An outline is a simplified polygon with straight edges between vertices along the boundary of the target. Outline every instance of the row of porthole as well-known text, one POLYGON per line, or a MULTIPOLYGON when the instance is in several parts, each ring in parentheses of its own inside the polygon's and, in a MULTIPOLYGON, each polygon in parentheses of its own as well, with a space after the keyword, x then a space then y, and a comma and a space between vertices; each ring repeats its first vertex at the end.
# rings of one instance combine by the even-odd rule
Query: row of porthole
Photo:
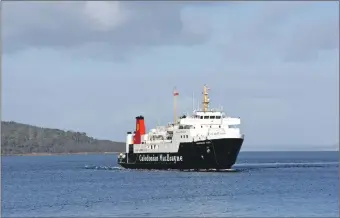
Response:
POLYGON ((158 149, 158 145, 149 145, 148 144, 147 149, 158 149))
MULTIPOLYGON (((188 138, 188 135, 181 135, 181 138, 188 138)), ((203 128, 203 126, 200 127, 203 128)), ((218 127, 221 128, 221 126, 218 127)), ((211 125, 210 128, 212 127, 211 125)))
MULTIPOLYGON (((221 128, 220 124, 219 127, 220 128, 221 128)), ((203 126, 200 127, 203 128, 203 126)), ((212 128, 212 126, 209 127, 212 128)), ((195 130, 195 127, 194 128, 195 130)))

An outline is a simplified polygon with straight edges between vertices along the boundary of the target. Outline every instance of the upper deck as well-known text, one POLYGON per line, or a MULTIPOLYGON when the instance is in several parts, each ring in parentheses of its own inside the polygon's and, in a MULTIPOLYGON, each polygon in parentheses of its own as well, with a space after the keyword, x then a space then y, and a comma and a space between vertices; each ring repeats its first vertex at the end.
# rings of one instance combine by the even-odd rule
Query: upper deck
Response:
MULTIPOLYGON (((210 100, 208 96, 208 88, 204 85, 203 96, 204 94, 203 103, 203 108, 195 110, 190 114, 184 115, 180 117, 175 116, 174 122, 168 124, 164 126, 158 126, 152 129, 144 136, 145 140, 149 139, 153 141, 156 140, 172 140, 174 135, 180 132, 185 129, 189 130, 190 128, 191 134, 203 134, 208 131, 215 131, 217 129, 225 131, 234 131, 241 122, 240 117, 231 117, 226 115, 222 108, 216 109, 210 109, 209 106, 210 100)), ((178 95, 176 92, 175 99, 178 95)))

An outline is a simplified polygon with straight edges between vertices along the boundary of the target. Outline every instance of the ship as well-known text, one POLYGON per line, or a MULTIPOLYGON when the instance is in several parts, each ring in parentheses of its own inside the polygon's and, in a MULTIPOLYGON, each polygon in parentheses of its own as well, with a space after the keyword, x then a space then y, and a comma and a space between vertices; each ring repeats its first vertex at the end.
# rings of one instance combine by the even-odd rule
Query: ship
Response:
POLYGON ((217 171, 230 170, 236 161, 244 141, 244 135, 241 131, 239 125, 242 123, 240 117, 231 117, 226 115, 222 108, 216 109, 209 109, 210 100, 208 91, 211 89, 204 85, 202 94, 203 94, 202 108, 195 109, 190 115, 176 116, 176 103, 179 93, 175 88, 173 92, 174 104, 174 121, 163 126, 157 126, 146 133, 145 120, 142 115, 136 117, 136 122, 135 131, 127 132, 126 139, 126 148, 125 152, 119 154, 117 162, 121 167, 129 169, 170 170, 192 170, 196 171, 205 170, 213 170, 217 171))

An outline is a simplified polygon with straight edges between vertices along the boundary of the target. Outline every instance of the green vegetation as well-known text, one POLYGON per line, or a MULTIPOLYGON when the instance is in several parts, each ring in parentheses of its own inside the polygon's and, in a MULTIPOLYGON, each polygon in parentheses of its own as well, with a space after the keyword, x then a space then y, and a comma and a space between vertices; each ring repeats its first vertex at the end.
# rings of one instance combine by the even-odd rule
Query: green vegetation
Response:
POLYGON ((67 153, 100 152, 123 152, 125 149, 125 143, 118 142, 114 142, 107 140, 99 140, 89 137, 85 133, 69 131, 65 131, 57 129, 43 128, 30 125, 13 122, 1 121, 1 154, 4 155, 32 154, 37 153, 52 153, 50 154, 67 153))

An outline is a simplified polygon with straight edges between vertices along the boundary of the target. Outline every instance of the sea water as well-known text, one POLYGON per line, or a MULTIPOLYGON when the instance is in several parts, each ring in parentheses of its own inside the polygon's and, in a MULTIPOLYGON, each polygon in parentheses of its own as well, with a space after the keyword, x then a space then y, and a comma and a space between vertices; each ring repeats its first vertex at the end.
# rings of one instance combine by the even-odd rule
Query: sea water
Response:
POLYGON ((84 217, 117 216, 121 217, 132 216, 147 216, 160 217, 189 216, 193 217, 202 216, 216 217, 220 216, 279 217, 339 217, 339 209, 338 189, 339 181, 338 170, 338 152, 241 152, 234 168, 237 172, 190 172, 168 171, 146 171, 121 169, 117 164, 117 155, 76 155, 54 156, 20 156, 2 157, 2 217, 68 217, 73 216, 84 217))

